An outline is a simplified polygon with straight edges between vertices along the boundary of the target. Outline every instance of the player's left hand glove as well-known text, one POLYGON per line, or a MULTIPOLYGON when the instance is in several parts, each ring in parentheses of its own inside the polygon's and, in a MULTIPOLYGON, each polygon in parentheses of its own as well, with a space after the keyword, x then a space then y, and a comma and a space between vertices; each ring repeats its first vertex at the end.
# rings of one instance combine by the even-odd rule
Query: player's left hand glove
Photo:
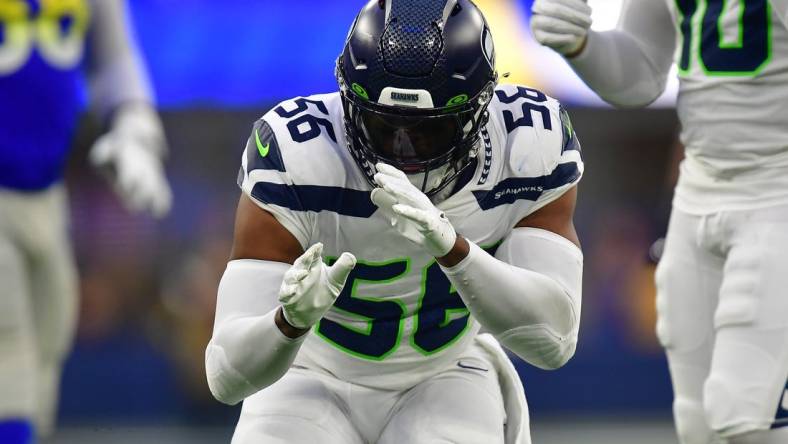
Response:
POLYGON ((147 211, 158 218, 167 214, 171 206, 172 194, 164 172, 161 158, 166 150, 166 145, 161 124, 153 110, 148 107, 140 105, 121 109, 113 122, 111 130, 99 138, 92 147, 89 156, 90 162, 108 177, 114 189, 129 210, 136 212, 147 211))
POLYGON ((423 248, 434 257, 442 257, 449 253, 455 244, 457 237, 455 230, 443 212, 436 208, 427 196, 414 186, 403 172, 389 165, 379 162, 376 166, 377 172, 374 178, 379 187, 372 191, 371 200, 382 210, 390 220, 391 225, 406 238, 423 248))

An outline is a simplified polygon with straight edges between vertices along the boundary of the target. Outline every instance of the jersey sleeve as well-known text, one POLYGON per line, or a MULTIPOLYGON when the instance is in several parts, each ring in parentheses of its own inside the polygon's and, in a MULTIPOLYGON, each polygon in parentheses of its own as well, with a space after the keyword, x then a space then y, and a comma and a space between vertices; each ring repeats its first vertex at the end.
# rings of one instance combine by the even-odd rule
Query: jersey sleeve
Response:
POLYGON ((288 171, 288 166, 282 148, 288 139, 276 135, 271 122, 273 118, 270 113, 254 123, 252 133, 247 142, 242 158, 242 166, 239 172, 238 183, 244 194, 260 207, 270 213, 298 240, 302 247, 306 250, 310 244, 316 221, 313 214, 300 210, 302 206, 294 181, 292 171, 288 171))
POLYGON ((496 91, 500 103, 497 107, 506 137, 507 177, 506 188, 500 188, 499 193, 511 193, 513 207, 512 222, 516 224, 524 218, 559 198, 581 180, 584 169, 580 143, 567 112, 558 101, 534 89, 519 86, 505 85, 496 91))
POLYGON ((553 143, 551 147, 547 147, 547 154, 552 162, 548 164, 553 166, 545 171, 545 179, 542 193, 537 200, 535 205, 531 208, 531 212, 535 211, 558 199, 570 189, 577 185, 581 179, 584 171, 584 165, 581 154, 581 146, 567 111, 558 104, 558 112, 552 114, 551 119, 554 119, 560 130, 561 137, 559 143, 553 143))
POLYGON ((590 32, 585 50, 576 57, 567 59, 575 71, 604 101, 619 107, 640 107, 648 105, 659 97, 665 88, 676 48, 676 28, 666 2, 657 0, 624 0, 617 29, 604 32, 590 32))

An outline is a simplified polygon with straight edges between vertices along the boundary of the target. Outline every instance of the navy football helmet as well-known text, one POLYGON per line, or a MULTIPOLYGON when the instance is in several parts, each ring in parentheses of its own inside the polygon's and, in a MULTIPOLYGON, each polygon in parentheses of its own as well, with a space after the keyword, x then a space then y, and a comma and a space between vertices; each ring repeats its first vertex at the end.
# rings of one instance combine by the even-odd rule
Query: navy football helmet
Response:
POLYGON ((480 129, 488 122, 487 107, 492 99, 497 76, 494 66, 494 46, 487 23, 479 9, 469 0, 371 0, 358 15, 347 38, 343 52, 337 61, 336 74, 340 86, 348 144, 354 158, 374 186, 375 163, 380 161, 393 165, 416 179, 423 192, 431 196, 444 188, 473 162, 478 146, 480 129))

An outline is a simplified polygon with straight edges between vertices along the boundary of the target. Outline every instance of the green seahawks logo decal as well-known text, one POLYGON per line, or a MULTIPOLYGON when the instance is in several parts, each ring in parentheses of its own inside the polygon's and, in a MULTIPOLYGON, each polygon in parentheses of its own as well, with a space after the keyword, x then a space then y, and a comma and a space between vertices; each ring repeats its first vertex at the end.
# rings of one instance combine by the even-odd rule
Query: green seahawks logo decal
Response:
POLYGON ((369 96, 365 88, 358 84, 358 83, 354 83, 351 85, 351 89, 358 95, 362 98, 366 100, 369 100, 369 96))
POLYGON ((468 102, 469 98, 467 94, 461 94, 452 98, 447 102, 447 106, 456 106, 464 104, 468 102))

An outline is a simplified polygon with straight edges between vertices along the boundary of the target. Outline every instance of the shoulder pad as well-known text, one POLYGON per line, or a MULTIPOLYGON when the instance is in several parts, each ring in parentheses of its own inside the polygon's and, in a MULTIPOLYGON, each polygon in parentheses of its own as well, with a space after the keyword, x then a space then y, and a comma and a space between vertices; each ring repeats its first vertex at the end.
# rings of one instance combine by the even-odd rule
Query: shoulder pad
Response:
POLYGON ((341 127, 338 94, 305 98, 301 97, 283 102, 269 112, 254 124, 252 132, 247 142, 238 181, 243 191, 260 205, 275 205, 296 212, 313 212, 328 211, 355 216, 367 217, 376 210, 369 197, 368 185, 364 177, 347 168, 352 164, 346 147, 340 146, 337 140, 337 132, 341 127))
POLYGON ((501 140, 505 140, 505 151, 512 174, 516 176, 533 176, 550 174, 556 166, 562 163, 573 161, 580 163, 580 146, 568 114, 558 101, 535 89, 516 85, 501 85, 495 90, 496 98, 490 109, 495 114, 490 117, 497 125, 501 140), (566 157, 567 151, 575 151, 577 155, 566 157))
POLYGON ((255 123, 246 145, 244 160, 244 173, 250 174, 254 171, 278 171, 288 182, 295 183, 329 180, 337 175, 320 174, 327 169, 317 167, 336 158, 338 150, 336 120, 331 114, 336 106, 333 95, 322 96, 300 97, 282 102, 272 109, 255 123))
POLYGON ((533 201, 532 212, 558 197, 580 180, 584 168, 581 156, 580 145, 568 114, 558 101, 535 89, 514 85, 500 85, 495 92, 496 98, 490 106, 490 127, 497 133, 501 148, 500 155, 503 163, 499 182, 481 203, 483 207, 492 207, 521 199, 533 201))

